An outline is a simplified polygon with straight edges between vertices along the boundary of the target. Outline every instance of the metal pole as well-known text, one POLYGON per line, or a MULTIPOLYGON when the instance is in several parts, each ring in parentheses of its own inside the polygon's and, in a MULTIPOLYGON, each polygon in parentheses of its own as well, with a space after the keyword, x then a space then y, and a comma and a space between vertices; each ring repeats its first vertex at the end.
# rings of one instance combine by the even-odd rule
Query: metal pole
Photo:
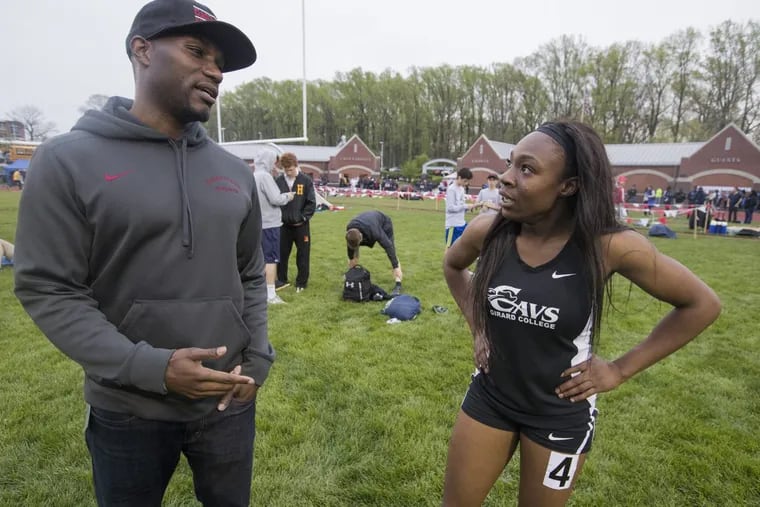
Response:
POLYGON ((217 110, 216 109, 217 117, 217 128, 218 132, 217 137, 219 143, 223 143, 223 138, 221 118, 221 91, 219 91, 217 98, 216 104, 217 110))
MULTIPOLYGON (((263 144, 278 143, 301 142, 308 142, 307 113, 307 91, 306 68, 306 29, 305 6, 305 0, 301 0, 302 16, 302 58, 303 62, 302 93, 302 125, 303 131, 301 137, 281 138, 264 139, 240 141, 233 141, 224 144, 230 145, 235 144, 244 144, 259 143, 263 144)), ((221 94, 217 100, 217 110, 218 138, 222 138, 221 115, 221 94)))
POLYGON ((307 91, 306 68, 306 32, 305 9, 305 0, 301 0, 302 14, 302 58, 303 70, 302 93, 302 100, 303 136, 304 140, 308 140, 307 125, 307 91))
POLYGON ((384 166, 384 141, 380 141, 380 147, 381 151, 380 156, 380 171, 382 171, 384 166))

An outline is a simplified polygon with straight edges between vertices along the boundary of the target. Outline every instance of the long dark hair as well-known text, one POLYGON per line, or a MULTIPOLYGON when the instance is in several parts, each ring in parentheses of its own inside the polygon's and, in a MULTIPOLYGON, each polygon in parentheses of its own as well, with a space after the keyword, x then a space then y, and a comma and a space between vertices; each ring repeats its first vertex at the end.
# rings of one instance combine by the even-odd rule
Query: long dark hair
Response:
MULTIPOLYGON (((611 167, 604 144, 596 132, 587 125, 573 121, 557 121, 544 125, 566 137, 575 147, 569 152, 565 147, 566 159, 563 177, 577 176, 578 180, 578 191, 568 198, 568 211, 571 215, 573 230, 571 238, 579 248, 585 261, 584 271, 588 280, 587 295, 593 314, 592 351, 598 340, 605 289, 609 281, 606 276, 601 241, 602 235, 626 229, 616 219, 613 195, 614 182, 611 167)), ((492 337, 488 335, 487 321, 489 308, 487 295, 489 282, 501 265, 504 257, 513 247, 520 230, 520 223, 507 220, 500 213, 495 219, 484 240, 477 269, 472 281, 472 305, 475 328, 485 335, 490 351, 493 352, 492 337)))

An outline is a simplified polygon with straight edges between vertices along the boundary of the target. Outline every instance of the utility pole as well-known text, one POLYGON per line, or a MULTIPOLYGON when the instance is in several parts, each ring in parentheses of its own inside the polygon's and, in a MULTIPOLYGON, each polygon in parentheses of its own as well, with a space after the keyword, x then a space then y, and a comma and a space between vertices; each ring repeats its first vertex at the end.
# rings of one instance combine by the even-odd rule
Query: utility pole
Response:
POLYGON ((382 172, 384 165, 384 141, 380 141, 380 169, 382 172))
POLYGON ((224 142, 223 139, 223 130, 221 116, 221 91, 219 91, 217 95, 216 105, 217 109, 216 111, 217 121, 218 141, 220 144, 224 142))

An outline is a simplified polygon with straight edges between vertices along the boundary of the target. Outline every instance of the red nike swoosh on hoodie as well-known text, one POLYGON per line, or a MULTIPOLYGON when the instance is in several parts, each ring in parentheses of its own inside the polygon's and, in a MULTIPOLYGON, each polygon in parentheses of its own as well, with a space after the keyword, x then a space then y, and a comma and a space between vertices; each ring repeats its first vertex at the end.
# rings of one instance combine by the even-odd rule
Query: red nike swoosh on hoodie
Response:
POLYGON ((133 172, 132 170, 128 170, 115 174, 110 174, 106 173, 105 176, 105 181, 109 182, 114 181, 133 172))

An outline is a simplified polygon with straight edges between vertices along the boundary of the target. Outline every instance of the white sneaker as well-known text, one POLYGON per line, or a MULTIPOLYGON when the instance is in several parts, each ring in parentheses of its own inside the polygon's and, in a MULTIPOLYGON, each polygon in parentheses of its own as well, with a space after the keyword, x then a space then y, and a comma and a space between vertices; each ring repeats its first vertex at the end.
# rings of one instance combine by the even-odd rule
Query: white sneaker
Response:
POLYGON ((298 293, 303 292, 305 288, 303 287, 296 287, 296 293, 298 293))
POLYGON ((268 299, 267 302, 269 304, 285 304, 287 303, 278 296, 276 295, 268 299))

